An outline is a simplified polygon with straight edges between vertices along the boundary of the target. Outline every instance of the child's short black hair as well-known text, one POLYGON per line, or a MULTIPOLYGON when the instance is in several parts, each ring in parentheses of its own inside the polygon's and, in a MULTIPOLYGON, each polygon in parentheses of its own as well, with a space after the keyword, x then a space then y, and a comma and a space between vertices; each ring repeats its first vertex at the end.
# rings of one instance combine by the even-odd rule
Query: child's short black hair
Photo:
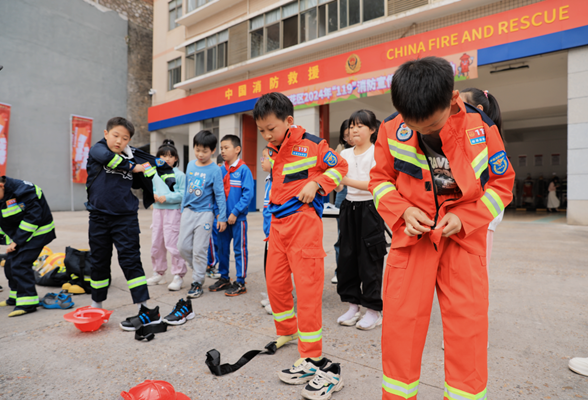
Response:
POLYGON ((233 147, 241 147, 241 141, 239 137, 235 135, 229 134, 227 135, 226 135, 221 139, 221 143, 226 141, 230 141, 232 143, 233 147))
POLYGON ((277 92, 271 92, 260 97, 256 103, 253 112, 253 116, 256 121, 264 118, 273 113, 277 118, 283 121, 287 119, 288 116, 293 116, 294 112, 294 106, 288 97, 281 93, 277 92))
POLYGON ((156 152, 156 157, 159 158, 163 156, 168 156, 175 157, 176 161, 173 166, 176 167, 178 164, 179 160, 179 156, 173 140, 168 139, 164 139, 163 143, 158 149, 157 154, 156 152))
POLYGON ((215 135, 211 132, 207 130, 202 130, 194 136, 193 143, 193 147, 200 145, 206 148, 207 147, 213 152, 215 151, 217 144, 217 139, 215 135))
POLYGON ((438 57, 426 57, 421 59, 409 61, 402 64, 393 76, 391 87, 392 104, 405 120, 420 122, 432 116, 435 112, 445 109, 450 106, 454 88, 454 72, 448 61, 438 57))
POLYGON ((224 164, 224 158, 223 160, 222 155, 219 154, 217 157, 216 163, 219 164, 224 164))
POLYGON ((113 117, 107 122, 106 131, 109 131, 113 129, 113 128, 117 126, 121 126, 127 129, 131 137, 133 137, 135 130, 134 126, 131 122, 126 119, 122 117, 113 117))

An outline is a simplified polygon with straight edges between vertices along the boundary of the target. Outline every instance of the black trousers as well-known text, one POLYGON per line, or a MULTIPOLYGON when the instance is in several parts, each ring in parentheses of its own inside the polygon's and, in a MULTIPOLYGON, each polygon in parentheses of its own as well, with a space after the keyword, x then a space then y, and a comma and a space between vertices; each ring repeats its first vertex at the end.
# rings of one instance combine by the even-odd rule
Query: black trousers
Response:
POLYGON ((17 246, 14 252, 8 253, 4 267, 5 275, 8 281, 10 290, 9 298, 11 299, 10 304, 15 304, 18 309, 22 309, 27 311, 34 310, 39 304, 39 299, 36 291, 35 282, 35 276, 32 266, 39 256, 45 244, 41 239, 34 238, 21 246, 17 246))
POLYGON ((385 230, 384 222, 376 210, 373 201, 352 202, 344 200, 340 209, 340 249, 337 273, 338 280, 337 291, 342 301, 364 306, 370 309, 378 311, 382 311, 382 297, 381 293, 384 259, 387 251, 386 247, 385 230))
POLYGON ((140 229, 137 215, 114 216, 96 212, 90 212, 89 234, 91 274, 92 300, 98 302, 106 300, 109 287, 111 283, 111 264, 113 245, 117 248, 118 261, 126 279, 134 303, 140 303, 149 299, 146 277, 142 265, 140 253, 140 229))

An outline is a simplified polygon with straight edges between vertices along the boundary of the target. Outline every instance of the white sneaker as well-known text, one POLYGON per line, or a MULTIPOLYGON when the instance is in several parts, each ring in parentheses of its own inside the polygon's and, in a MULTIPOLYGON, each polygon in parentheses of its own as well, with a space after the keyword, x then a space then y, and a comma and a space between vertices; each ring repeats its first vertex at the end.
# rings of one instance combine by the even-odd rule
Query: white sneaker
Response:
POLYGON ((377 316, 375 319, 373 315, 368 315, 374 313, 368 310, 361 320, 356 324, 356 328, 363 330, 371 330, 382 324, 382 315, 380 312, 376 312, 377 316))
POLYGON ((183 278, 178 275, 174 275, 174 277, 172 281, 168 286, 168 290, 173 291, 177 291, 181 290, 183 282, 183 278))
POLYGON ((583 358, 575 357, 577 358, 572 358, 569 362, 568 367, 573 371, 579 374, 586 376, 588 376, 588 358, 583 358))
POLYGON ((340 391, 343 387, 343 381, 341 375, 340 363, 333 363, 325 367, 321 368, 314 374, 313 378, 304 388, 301 393, 303 398, 311 400, 327 400, 331 398, 334 392, 340 391))
POLYGON ((337 284, 338 282, 337 274, 336 276, 335 274, 331 280, 332 285, 333 284, 337 284))
POLYGON ((356 325, 357 321, 358 321, 361 314, 360 315, 359 306, 354 314, 352 307, 351 305, 350 308, 346 313, 342 315, 337 319, 337 323, 344 326, 352 326, 356 325))
POLYGON ((270 304, 269 303, 264 307, 267 313, 271 315, 273 315, 273 312, 270 304))
POLYGON ((150 286, 154 286, 160 284, 164 284, 166 283, 165 278, 163 275, 155 274, 152 277, 147 279, 147 285, 150 286))

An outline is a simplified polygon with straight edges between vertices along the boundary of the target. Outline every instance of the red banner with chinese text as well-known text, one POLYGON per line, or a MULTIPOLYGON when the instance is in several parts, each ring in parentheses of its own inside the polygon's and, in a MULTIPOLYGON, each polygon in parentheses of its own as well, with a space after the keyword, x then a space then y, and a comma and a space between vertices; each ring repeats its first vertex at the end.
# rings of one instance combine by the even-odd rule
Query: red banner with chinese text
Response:
POLYGON ((87 161, 91 145, 93 119, 90 118, 72 115, 70 118, 71 122, 71 128, 72 164, 72 179, 73 183, 86 183, 87 177, 87 161))
POLYGON ((8 138, 9 132, 9 127, 11 111, 11 106, 7 104, 0 103, 0 176, 6 175, 7 157, 8 138))
POLYGON ((480 49, 546 35, 587 25, 588 0, 545 0, 537 3, 408 37, 334 56, 209 90, 149 108, 148 121, 151 123, 260 97, 264 93, 279 91, 293 97, 296 107, 314 106, 348 98, 351 89, 352 96, 378 94, 394 70, 407 60, 434 55, 445 58, 458 58, 454 62, 457 80, 476 77, 470 56, 477 60, 473 52, 480 49), (323 89, 323 98, 321 98, 319 89, 323 89))

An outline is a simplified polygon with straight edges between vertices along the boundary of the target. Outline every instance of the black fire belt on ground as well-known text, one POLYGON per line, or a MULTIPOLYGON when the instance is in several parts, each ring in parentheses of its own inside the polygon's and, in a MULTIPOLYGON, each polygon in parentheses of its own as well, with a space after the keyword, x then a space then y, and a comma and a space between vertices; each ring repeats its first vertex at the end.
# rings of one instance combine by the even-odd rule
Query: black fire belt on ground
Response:
POLYGON ((272 355, 276 353, 277 349, 275 340, 266 345, 264 350, 251 350, 246 353, 234 364, 224 364, 220 365, 221 357, 220 353, 215 349, 208 351, 206 355, 206 364, 209 368, 212 374, 216 376, 222 376, 236 371, 246 364, 259 354, 267 354, 272 355))

